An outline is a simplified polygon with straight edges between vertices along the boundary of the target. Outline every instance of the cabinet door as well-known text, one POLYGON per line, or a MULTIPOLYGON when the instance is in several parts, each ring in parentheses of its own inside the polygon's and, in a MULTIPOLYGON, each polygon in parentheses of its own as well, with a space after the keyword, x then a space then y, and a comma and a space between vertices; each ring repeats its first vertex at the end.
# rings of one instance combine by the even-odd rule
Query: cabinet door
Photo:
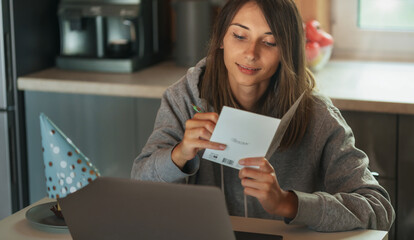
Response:
POLYGON ((414 189, 413 185, 414 181, 414 116, 405 115, 401 115, 399 119, 399 131, 398 154, 398 197, 397 220, 397 238, 400 240, 413 239, 414 235, 414 189))
POLYGON ((7 116, 6 112, 0 112, 0 190, 2 193, 0 196, 0 220, 12 214, 12 204, 10 171, 9 144, 8 142, 9 138, 8 132, 9 128, 8 127, 7 116))
POLYGON ((379 173, 379 179, 396 180, 397 132, 397 115, 376 113, 342 111, 343 116, 354 133, 356 147, 362 150, 368 155, 370 162, 369 166, 372 171, 379 173))
POLYGON ((41 142, 39 116, 41 112, 45 113, 65 134, 91 161, 100 171, 103 176, 129 178, 133 161, 139 152, 137 141, 138 128, 136 116, 136 98, 131 98, 89 95, 53 93, 41 92, 26 92, 25 97, 28 152, 29 178, 30 200, 32 203, 46 196, 46 192, 43 162, 43 157, 41 149, 41 142))
MULTIPOLYGON (((356 143, 355 142, 356 147, 364 151, 368 155, 370 162, 369 166, 371 171, 379 173, 378 182, 386 189, 390 196, 392 204, 395 210, 397 204, 396 187, 397 145, 397 122, 398 116, 391 114, 360 112, 342 111, 343 116, 351 128, 354 134, 356 143)), ((395 227, 393 226, 389 233, 389 238, 390 240, 394 239, 395 227)))

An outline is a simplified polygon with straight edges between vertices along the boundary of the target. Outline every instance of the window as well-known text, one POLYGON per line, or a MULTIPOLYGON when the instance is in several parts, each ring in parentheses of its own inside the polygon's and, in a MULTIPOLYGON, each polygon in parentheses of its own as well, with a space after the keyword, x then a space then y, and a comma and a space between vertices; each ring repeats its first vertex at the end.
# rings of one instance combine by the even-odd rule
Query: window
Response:
POLYGON ((414 0, 332 0, 332 34, 335 40, 334 53, 334 57, 372 60, 391 60, 414 61, 414 0))
POLYGON ((362 29, 366 29, 382 31, 414 31, 414 0, 359 0, 358 13, 358 26, 362 29))

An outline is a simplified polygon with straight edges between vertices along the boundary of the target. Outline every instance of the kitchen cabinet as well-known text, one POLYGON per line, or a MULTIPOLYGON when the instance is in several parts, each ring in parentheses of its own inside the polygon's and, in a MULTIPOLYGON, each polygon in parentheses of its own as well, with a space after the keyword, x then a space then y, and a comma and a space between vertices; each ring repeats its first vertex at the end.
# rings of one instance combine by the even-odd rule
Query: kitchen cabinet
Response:
POLYGON ((30 91, 25 93, 26 119, 28 155, 30 200, 31 204, 46 196, 46 189, 40 131, 39 115, 42 112, 48 116, 65 134, 91 161, 100 171, 102 176, 129 178, 133 162, 145 144, 152 130, 156 114, 160 104, 160 99, 135 98, 77 94, 68 94, 44 92, 34 92, 30 91))
MULTIPOLYGON (((370 161, 369 166, 370 170, 378 173, 378 181, 387 191, 390 196, 392 204, 395 210, 397 206, 397 165, 398 119, 398 115, 394 114, 388 114, 367 112, 345 111, 341 112, 354 134, 356 147, 364 151, 368 156, 370 161)), ((395 239, 395 223, 389 233, 389 240, 395 239)))
POLYGON ((414 181, 414 115, 400 115, 399 120, 398 133, 399 131, 398 144, 398 179, 397 190, 398 194, 397 203, 397 222, 396 226, 397 230, 397 238, 400 240, 404 240, 413 239, 414 233, 414 189, 413 185, 414 181))
POLYGON ((365 152, 368 156, 370 160, 370 170, 379 173, 378 182, 387 190, 390 195, 393 206, 396 212, 396 220, 389 234, 389 239, 407 240, 412 238, 414 234, 414 192, 413 188, 414 178, 414 115, 376 113, 368 112, 346 111, 342 111, 343 116, 353 131, 356 141, 356 146, 365 152))

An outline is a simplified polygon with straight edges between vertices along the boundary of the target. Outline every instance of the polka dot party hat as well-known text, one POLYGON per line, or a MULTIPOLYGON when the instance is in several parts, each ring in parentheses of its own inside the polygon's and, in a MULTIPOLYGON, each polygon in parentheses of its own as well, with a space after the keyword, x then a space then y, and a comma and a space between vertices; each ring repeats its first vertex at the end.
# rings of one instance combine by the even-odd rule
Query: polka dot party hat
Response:
POLYGON ((99 172, 92 164, 87 157, 80 152, 80 151, 72 142, 47 116, 42 113, 40 116, 40 120, 42 141, 42 147, 45 171, 47 191, 49 198, 61 198, 85 186, 90 182, 100 176, 99 172))

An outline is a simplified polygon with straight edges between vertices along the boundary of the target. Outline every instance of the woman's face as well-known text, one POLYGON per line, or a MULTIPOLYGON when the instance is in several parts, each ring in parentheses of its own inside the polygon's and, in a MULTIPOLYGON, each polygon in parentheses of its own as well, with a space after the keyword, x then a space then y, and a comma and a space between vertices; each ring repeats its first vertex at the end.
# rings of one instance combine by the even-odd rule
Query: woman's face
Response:
POLYGON ((261 10, 255 2, 248 2, 238 11, 231 23, 224 37, 222 46, 224 53, 224 62, 228 72, 228 78, 233 92, 239 89, 254 88, 263 93, 269 84, 271 76, 276 72, 280 62, 279 49, 263 14, 261 10))

